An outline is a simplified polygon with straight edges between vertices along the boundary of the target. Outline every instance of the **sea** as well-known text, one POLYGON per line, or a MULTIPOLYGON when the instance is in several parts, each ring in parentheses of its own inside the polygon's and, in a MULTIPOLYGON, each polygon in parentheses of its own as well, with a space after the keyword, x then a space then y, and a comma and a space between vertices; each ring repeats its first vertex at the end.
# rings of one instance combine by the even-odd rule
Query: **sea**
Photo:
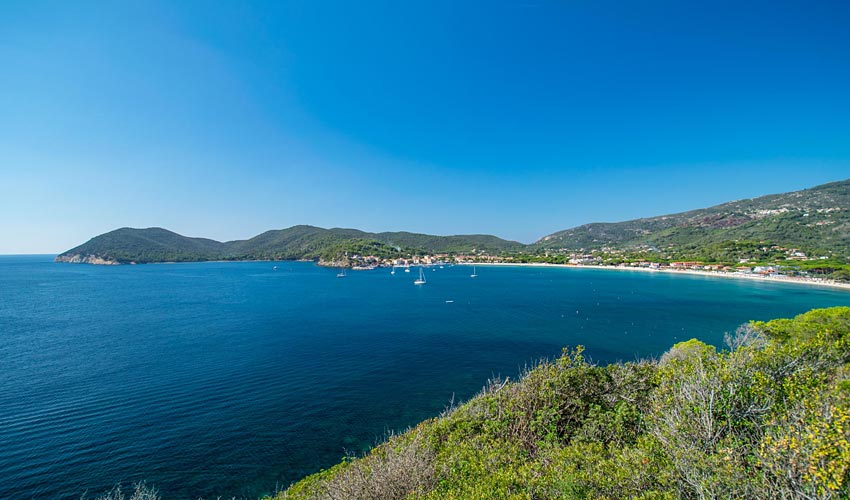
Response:
POLYGON ((850 292, 776 282, 656 273, 560 268, 479 266, 473 279, 471 266, 427 267, 425 285, 414 285, 419 269, 352 271, 338 279, 337 271, 306 262, 229 262, 100 266, 53 263, 52 256, 0 256, 0 499, 91 499, 117 485, 145 481, 167 499, 257 498, 366 450, 383 439, 478 393, 491 377, 514 377, 543 358, 557 357, 565 347, 585 346, 587 355, 597 363, 626 362, 659 356, 675 343, 694 338, 722 347, 724 335, 748 321, 792 316, 816 308, 850 304, 850 292))

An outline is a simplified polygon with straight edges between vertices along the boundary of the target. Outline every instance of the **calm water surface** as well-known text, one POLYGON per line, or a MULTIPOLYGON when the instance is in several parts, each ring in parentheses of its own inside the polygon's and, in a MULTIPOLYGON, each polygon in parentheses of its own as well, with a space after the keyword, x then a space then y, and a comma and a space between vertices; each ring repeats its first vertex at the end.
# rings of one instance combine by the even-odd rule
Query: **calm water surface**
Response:
POLYGON ((1 256, 0 271, 0 498, 78 499, 85 490, 94 495, 121 481, 148 480, 168 498, 255 497, 338 461, 346 451, 364 451, 389 429, 400 429, 440 412, 452 398, 468 399, 494 374, 513 376, 525 364, 558 354, 564 346, 583 344, 594 361, 607 362, 657 355, 676 342, 694 337, 720 345, 724 334, 747 320, 791 316, 816 307, 850 305, 850 293, 786 284, 599 270, 481 267, 475 280, 463 266, 427 271, 428 284, 420 288, 411 284, 418 272, 349 272, 347 278, 309 263, 249 263, 211 263, 107 267, 52 263, 49 256, 1 256))

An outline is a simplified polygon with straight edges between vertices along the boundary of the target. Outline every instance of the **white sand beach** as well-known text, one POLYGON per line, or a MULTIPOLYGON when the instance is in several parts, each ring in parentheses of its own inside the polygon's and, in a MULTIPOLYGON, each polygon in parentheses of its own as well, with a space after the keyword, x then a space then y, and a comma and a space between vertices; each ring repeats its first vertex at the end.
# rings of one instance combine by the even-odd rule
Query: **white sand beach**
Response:
MULTIPOLYGON (((770 276, 755 274, 725 272, 719 271, 706 271, 682 269, 655 269, 643 267, 608 266, 597 266, 565 264, 531 263, 486 263, 476 262, 475 266, 538 267, 585 269, 607 270, 633 272, 664 273, 682 275, 692 275, 719 278, 741 279, 762 282, 786 283, 846 290, 850 292, 850 283, 840 282, 815 278, 791 277, 787 276, 770 276)), ((473 263, 465 263, 461 265, 473 265, 473 263)))

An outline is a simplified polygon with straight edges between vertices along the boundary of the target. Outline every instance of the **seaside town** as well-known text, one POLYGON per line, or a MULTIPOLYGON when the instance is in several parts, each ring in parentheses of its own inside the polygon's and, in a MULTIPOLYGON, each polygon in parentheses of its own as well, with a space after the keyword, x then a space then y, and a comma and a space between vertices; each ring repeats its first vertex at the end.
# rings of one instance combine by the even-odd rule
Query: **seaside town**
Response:
POLYGON ((453 265, 459 264, 580 267, 671 272, 686 272, 692 274, 707 274, 730 277, 779 279, 818 284, 848 286, 848 282, 825 277, 817 268, 804 269, 799 264, 805 262, 829 260, 829 256, 820 255, 810 256, 799 249, 770 246, 762 250, 782 253, 783 261, 766 262, 745 258, 738 259, 737 263, 708 263, 696 260, 647 259, 635 257, 632 253, 612 248, 580 252, 561 251, 538 254, 514 254, 492 255, 485 252, 474 252, 459 254, 439 253, 396 258, 354 254, 348 255, 342 260, 323 262, 319 264, 331 267, 349 267, 354 270, 371 270, 382 267, 392 267, 405 268, 419 266, 453 265))

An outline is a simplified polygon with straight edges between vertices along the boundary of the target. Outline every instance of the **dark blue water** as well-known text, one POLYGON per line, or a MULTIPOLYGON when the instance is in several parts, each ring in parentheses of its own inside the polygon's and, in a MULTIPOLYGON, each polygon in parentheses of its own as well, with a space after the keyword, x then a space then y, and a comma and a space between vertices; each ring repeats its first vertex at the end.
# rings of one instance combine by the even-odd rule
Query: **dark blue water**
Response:
POLYGON ((598 270, 479 267, 477 279, 469 279, 470 269, 461 266, 427 271, 427 286, 412 285, 416 273, 351 272, 343 279, 310 263, 254 263, 213 263, 108 267, 52 263, 49 256, 0 257, 0 498, 78 498, 86 489, 91 496, 121 481, 148 480, 168 498, 257 496, 336 462, 348 451, 365 450, 389 429, 402 429, 442 410, 454 395, 461 400, 475 394, 492 374, 514 375, 525 363, 559 354, 563 346, 583 344, 591 357, 603 363, 660 354, 675 342, 694 337, 720 345, 724 334, 747 320, 789 316, 817 307, 850 305, 850 293, 785 284, 598 270))

